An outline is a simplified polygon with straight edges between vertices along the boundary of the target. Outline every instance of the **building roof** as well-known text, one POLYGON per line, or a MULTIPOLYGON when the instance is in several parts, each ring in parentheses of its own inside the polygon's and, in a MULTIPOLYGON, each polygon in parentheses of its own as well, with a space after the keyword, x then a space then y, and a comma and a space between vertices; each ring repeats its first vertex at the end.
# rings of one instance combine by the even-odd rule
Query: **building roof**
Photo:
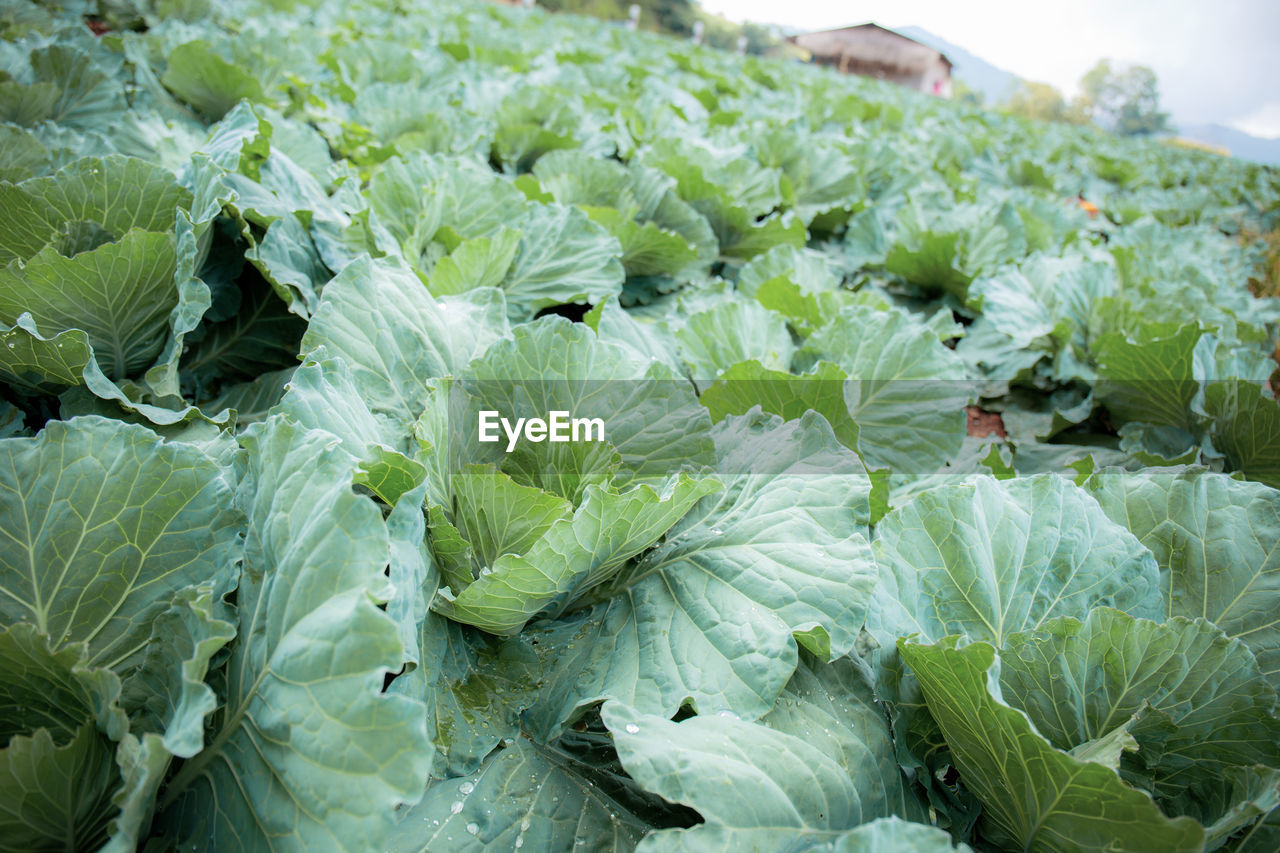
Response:
POLYGON ((864 65, 873 65, 893 73, 908 74, 920 72, 940 58, 950 68, 952 64, 944 54, 905 36, 872 23, 807 33, 791 37, 789 41, 807 50, 816 57, 836 62, 847 57, 849 61, 864 65))

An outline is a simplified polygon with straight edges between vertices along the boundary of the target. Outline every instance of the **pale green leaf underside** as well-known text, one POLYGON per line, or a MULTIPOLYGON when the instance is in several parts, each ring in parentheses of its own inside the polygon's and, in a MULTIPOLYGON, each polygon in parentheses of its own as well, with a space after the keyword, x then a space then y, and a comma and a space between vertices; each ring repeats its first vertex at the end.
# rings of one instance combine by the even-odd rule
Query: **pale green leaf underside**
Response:
POLYGON ((387 531, 374 503, 350 490, 355 462, 329 433, 303 430, 278 415, 252 428, 242 439, 248 451, 247 470, 235 499, 249 521, 243 578, 237 596, 239 618, 238 639, 227 662, 225 704, 214 722, 210 743, 169 784, 162 807, 165 824, 180 837, 217 849, 230 845, 244 850, 313 849, 356 850, 376 846, 390 829, 395 805, 414 800, 424 787, 430 763, 421 704, 400 696, 380 695, 385 673, 399 668, 404 652, 397 624, 374 604, 390 593, 384 573, 390 555, 387 531))
POLYGON ((479 770, 467 776, 442 780, 429 787, 422 802, 404 813, 386 849, 392 853, 413 853, 438 850, 459 851, 509 850, 547 851, 576 849, 622 853, 631 852, 648 827, 595 784, 597 772, 555 746, 543 746, 521 737, 515 744, 494 753, 479 770))

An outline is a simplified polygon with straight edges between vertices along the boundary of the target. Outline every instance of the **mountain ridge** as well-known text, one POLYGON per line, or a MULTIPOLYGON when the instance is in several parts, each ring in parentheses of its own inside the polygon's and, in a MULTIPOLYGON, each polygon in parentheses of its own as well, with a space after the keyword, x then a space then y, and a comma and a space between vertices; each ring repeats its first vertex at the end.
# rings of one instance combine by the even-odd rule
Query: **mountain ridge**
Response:
MULTIPOLYGON (((953 75, 981 94, 987 104, 993 106, 1006 100, 1024 80, 1020 76, 988 62, 970 51, 918 26, 893 28, 898 33, 942 52, 953 63, 953 75)), ((1199 123, 1187 122, 1176 124, 1177 134, 1180 138, 1227 149, 1234 157, 1274 165, 1280 165, 1280 139, 1258 137, 1219 123, 1199 123)))

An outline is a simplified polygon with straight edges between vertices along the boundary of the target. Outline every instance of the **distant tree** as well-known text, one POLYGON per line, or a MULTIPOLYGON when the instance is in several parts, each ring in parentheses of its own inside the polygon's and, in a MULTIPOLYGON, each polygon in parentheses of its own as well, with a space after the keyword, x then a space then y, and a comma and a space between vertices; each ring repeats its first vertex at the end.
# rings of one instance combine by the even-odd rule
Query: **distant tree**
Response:
POLYGON ((1078 108, 1099 125, 1120 135, 1150 135, 1171 129, 1168 113, 1159 111, 1158 81, 1153 70, 1147 66, 1134 65, 1121 70, 1114 69, 1108 60, 1103 59, 1082 77, 1078 108))
POLYGON ((683 36, 691 36, 694 22, 697 18, 697 10, 692 0, 538 0, 538 5, 549 11, 590 15, 608 20, 624 20, 628 17, 629 9, 633 2, 641 7, 640 28, 647 30, 683 36))
POLYGON ((742 27, 742 34, 747 37, 747 43, 746 52, 755 55, 763 55, 779 44, 780 40, 773 28, 750 22, 745 22, 742 27))
POLYGON ((655 25, 658 31, 685 36, 692 35, 694 21, 697 20, 696 7, 691 0, 637 0, 642 8, 642 23, 645 17, 651 17, 650 24, 655 25))
POLYGON ((538 0, 538 6, 548 11, 555 12, 564 12, 592 16, 608 20, 625 20, 630 3, 619 0, 538 0))
POLYGON ((1089 118, 1074 101, 1069 103, 1056 88, 1046 83, 1030 81, 1023 81, 1020 88, 1011 95, 1002 106, 1005 111, 1028 118, 1045 121, 1079 124, 1088 123, 1089 118))
POLYGON ((1030 81, 1023 81, 1020 88, 1011 95, 1003 106, 1006 111, 1028 118, 1044 121, 1061 121, 1066 114, 1067 104, 1062 94, 1054 87, 1046 83, 1030 81))
POLYGON ((952 77, 952 101, 977 107, 985 106, 985 97, 982 91, 973 88, 960 78, 952 77))

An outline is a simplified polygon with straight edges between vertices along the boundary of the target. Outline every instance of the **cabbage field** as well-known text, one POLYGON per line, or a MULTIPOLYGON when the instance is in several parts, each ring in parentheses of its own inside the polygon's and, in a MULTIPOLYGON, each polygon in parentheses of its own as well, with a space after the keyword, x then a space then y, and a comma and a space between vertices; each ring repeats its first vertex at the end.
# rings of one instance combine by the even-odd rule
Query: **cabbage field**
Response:
POLYGON ((11 1, 0 16, 0 850, 423 851, 1248 851, 1280 851, 1280 410, 1272 379, 1280 306, 1261 236, 1280 229, 1280 171, 1215 155, 988 112, 794 62, 736 56, 587 19, 462 0, 11 1))

